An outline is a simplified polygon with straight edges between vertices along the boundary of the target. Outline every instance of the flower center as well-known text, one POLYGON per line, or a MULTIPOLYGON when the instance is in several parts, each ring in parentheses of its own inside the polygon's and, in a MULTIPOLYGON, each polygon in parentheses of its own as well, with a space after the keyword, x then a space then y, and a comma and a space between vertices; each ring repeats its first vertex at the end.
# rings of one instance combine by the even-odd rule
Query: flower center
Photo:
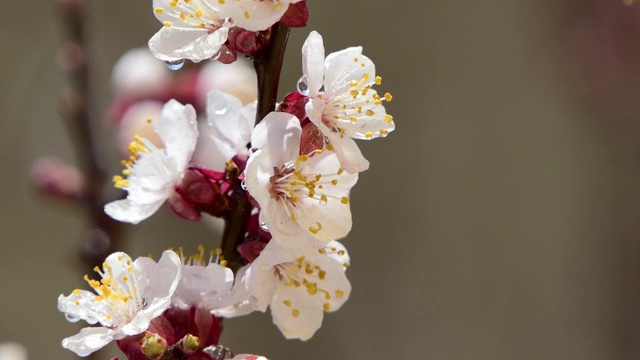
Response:
POLYGON ((103 270, 96 266, 93 270, 103 278, 99 280, 89 279, 88 275, 84 275, 84 279, 91 286, 98 295, 95 298, 96 302, 105 303, 106 306, 102 307, 104 326, 112 328, 117 328, 118 324, 124 324, 129 322, 138 311, 147 305, 140 293, 139 288, 132 264, 130 258, 123 262, 123 257, 121 254, 118 258, 119 269, 114 270, 108 262, 103 263, 103 270))
POLYGON ((222 248, 217 248, 214 250, 209 251, 208 256, 207 256, 204 245, 200 244, 197 248, 197 253, 186 256, 184 252, 184 247, 180 246, 177 251, 170 248, 169 250, 176 252, 180 258, 183 265, 192 266, 201 266, 205 267, 210 264, 217 264, 226 268, 227 262, 222 254, 222 248))
MULTIPOLYGON (((370 81, 371 74, 365 72, 360 80, 351 80, 349 84, 349 90, 339 94, 334 94, 333 98, 325 99, 327 105, 323 113, 322 122, 336 133, 339 133, 341 138, 346 135, 350 137, 354 136, 353 132, 360 133, 358 130, 352 128, 360 121, 364 121, 369 120, 375 117, 377 113, 384 113, 382 117, 383 122, 390 123, 394 120, 391 115, 385 113, 381 103, 384 101, 390 102, 393 98, 390 93, 386 93, 382 96, 372 89, 372 85, 381 85, 382 79, 379 75, 370 81)), ((363 131, 361 136, 366 139, 370 139, 380 136, 385 136, 389 133, 385 128, 378 131, 363 131)), ((354 62, 360 62, 361 66, 365 66, 364 62, 358 58, 354 58, 354 62)))

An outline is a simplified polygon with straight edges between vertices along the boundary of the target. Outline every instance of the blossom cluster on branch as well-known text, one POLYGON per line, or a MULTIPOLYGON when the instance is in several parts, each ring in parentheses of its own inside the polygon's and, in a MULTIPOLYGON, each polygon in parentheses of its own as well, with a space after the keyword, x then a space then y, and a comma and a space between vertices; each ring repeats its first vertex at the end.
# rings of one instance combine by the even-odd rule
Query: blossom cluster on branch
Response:
MULTIPOLYGON (((114 186, 126 191, 126 197, 107 203, 103 210, 115 220, 136 224, 150 217, 165 203, 183 219, 197 221, 205 214, 226 220, 225 229, 220 247, 208 254, 201 245, 195 255, 186 256, 182 249, 165 251, 157 262, 147 257, 133 259, 123 252, 112 253, 96 271, 100 280, 84 277, 94 292, 78 289, 58 299, 58 308, 71 321, 83 320, 92 325, 63 340, 62 346, 84 357, 115 340, 128 359, 231 359, 231 351, 220 345, 220 318, 231 318, 269 309, 276 326, 287 339, 309 340, 321 326, 324 313, 338 310, 349 297, 352 287, 345 273, 351 259, 341 241, 352 229, 350 190, 369 165, 355 141, 386 137, 395 127, 392 116, 387 113, 383 103, 393 100, 389 93, 379 94, 374 87, 382 84, 373 63, 358 46, 325 55, 322 36, 312 30, 302 48, 302 75, 295 89, 277 103, 272 88, 277 90, 282 56, 289 27, 305 27, 309 13, 303 0, 153 0, 153 12, 164 27, 148 41, 152 54, 175 70, 186 61, 216 60, 220 63, 233 63, 239 54, 255 61, 258 81, 257 101, 248 101, 229 91, 232 86, 222 86, 208 92, 203 104, 173 97, 161 106, 142 107, 146 124, 126 126, 138 132, 127 146, 122 173, 113 177, 114 186)), ((115 117, 123 117, 142 99, 147 101, 154 96, 136 94, 136 101, 116 100, 115 117)), ((233 359, 264 359, 253 355, 241 355, 233 359)), ((239 74, 228 82, 243 78, 239 74)))

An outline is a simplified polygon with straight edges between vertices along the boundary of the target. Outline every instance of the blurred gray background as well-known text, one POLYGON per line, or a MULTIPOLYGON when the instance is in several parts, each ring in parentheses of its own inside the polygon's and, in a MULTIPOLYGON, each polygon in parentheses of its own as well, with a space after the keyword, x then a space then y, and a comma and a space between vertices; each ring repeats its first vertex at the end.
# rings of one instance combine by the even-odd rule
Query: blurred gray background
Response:
MULTIPOLYGON (((266 313, 226 322, 221 342, 238 352, 260 353, 274 360, 325 359, 635 359, 640 357, 640 13, 640 4, 625 6, 621 0, 496 1, 309 0, 311 18, 308 28, 292 30, 280 92, 291 91, 301 73, 300 46, 311 29, 323 34, 327 53, 360 44, 384 80, 380 91, 395 95, 387 109, 394 117, 398 129, 386 139, 361 145, 372 169, 362 174, 352 194, 354 228, 345 242, 353 261, 347 273, 353 285, 352 297, 339 312, 327 315, 320 331, 309 342, 285 341, 266 313)), ((88 230, 84 214, 71 204, 59 204, 37 197, 27 184, 30 166, 40 155, 53 154, 73 163, 74 155, 57 110, 57 100, 68 84, 54 60, 64 37, 51 0, 6 1, 0 14, 2 54, 0 58, 0 158, 2 162, 0 182, 0 341, 19 341, 28 347, 31 359, 73 359, 75 355, 60 348, 60 340, 80 329, 56 310, 56 297, 83 285, 76 257, 81 239, 88 230)), ((143 46, 161 25, 152 14, 151 1, 89 0, 92 71, 99 97, 99 111, 105 111, 111 99, 109 80, 111 66, 126 49, 143 46)), ((207 225, 184 222, 165 210, 138 226, 129 226, 126 251, 134 256, 158 253, 168 246, 206 244, 212 248, 217 237, 207 225)), ((105 126, 103 146, 111 144, 111 131, 105 126)), ((102 357, 118 355, 114 345, 102 357)), ((114 150, 112 168, 119 167, 114 150)))

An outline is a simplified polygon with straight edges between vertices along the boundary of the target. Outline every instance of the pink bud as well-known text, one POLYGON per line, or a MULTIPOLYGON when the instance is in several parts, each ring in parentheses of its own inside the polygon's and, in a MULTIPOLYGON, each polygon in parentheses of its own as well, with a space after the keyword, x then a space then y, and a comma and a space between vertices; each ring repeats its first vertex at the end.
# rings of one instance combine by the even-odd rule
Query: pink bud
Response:
POLYGON ((44 194, 67 199, 77 199, 81 197, 85 189, 85 177, 78 169, 58 158, 51 156, 46 156, 37 160, 33 165, 31 171, 31 181, 35 186, 35 188, 44 194))
POLYGON ((307 117, 306 115, 305 106, 309 99, 308 97, 298 92, 294 92, 287 94, 280 104, 278 106, 277 111, 281 112, 285 112, 293 115, 297 117, 301 122, 307 117))
POLYGON ((287 10, 280 20, 280 23, 287 26, 295 28, 298 27, 305 27, 307 24, 309 16, 309 12, 305 1, 301 1, 301 2, 290 4, 287 10))

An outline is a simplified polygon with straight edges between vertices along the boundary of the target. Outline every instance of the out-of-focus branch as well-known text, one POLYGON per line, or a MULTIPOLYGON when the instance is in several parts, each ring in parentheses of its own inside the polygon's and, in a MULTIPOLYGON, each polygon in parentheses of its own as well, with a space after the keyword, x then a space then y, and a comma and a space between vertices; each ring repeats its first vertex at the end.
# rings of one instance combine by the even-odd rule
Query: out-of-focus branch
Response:
POLYGON ((87 17, 84 0, 57 0, 56 3, 64 30, 65 42, 60 52, 60 65, 66 73, 70 84, 67 94, 60 101, 60 112, 66 123, 68 132, 71 139, 80 169, 84 176, 85 185, 79 200, 88 217, 91 229, 84 238, 81 255, 87 269, 91 269, 102 262, 106 256, 118 247, 120 224, 108 217, 103 210, 105 199, 103 191, 107 180, 102 158, 97 146, 97 126, 94 105, 95 98, 90 85, 90 72, 86 33, 87 17))

